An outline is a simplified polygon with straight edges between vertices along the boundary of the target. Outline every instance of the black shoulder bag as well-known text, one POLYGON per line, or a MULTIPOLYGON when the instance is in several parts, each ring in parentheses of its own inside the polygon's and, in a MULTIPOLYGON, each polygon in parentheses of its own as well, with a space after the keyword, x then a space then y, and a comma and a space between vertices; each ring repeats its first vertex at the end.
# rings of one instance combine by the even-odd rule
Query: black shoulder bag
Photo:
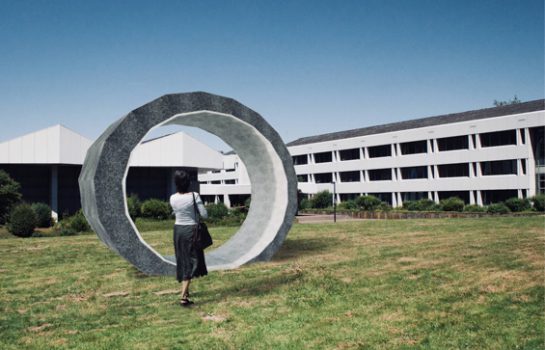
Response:
POLYGON ((198 224, 194 228, 193 237, 193 241, 197 247, 203 250, 213 244, 212 238, 209 232, 206 224, 200 220, 200 216, 198 210, 194 193, 192 193, 193 197, 193 205, 195 214, 195 218, 198 224))

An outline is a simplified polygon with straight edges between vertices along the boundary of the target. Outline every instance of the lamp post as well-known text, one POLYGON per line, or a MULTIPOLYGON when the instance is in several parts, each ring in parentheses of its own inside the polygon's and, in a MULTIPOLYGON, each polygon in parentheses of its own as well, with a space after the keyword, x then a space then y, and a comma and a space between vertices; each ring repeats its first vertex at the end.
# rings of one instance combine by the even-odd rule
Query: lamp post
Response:
POLYGON ((334 223, 336 223, 336 182, 334 181, 332 181, 333 187, 333 200, 334 218, 334 223))

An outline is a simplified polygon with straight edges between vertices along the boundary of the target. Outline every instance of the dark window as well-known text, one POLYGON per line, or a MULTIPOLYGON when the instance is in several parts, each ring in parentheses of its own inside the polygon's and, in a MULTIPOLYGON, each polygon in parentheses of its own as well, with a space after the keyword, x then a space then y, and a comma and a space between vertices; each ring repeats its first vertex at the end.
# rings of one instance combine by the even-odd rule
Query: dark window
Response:
POLYGON ((469 177, 469 163, 458 163, 456 164, 450 164, 438 165, 438 169, 439 177, 443 178, 448 177, 469 177))
POLYGON ((518 197, 518 195, 517 190, 483 190, 482 192, 481 190, 482 200, 484 205, 488 205, 494 203, 502 202, 510 198, 517 197, 518 197))
POLYGON ((308 157, 305 153, 304 155, 300 155, 294 156, 292 158, 294 166, 295 165, 299 165, 308 164, 308 157))
POLYGON ((347 171, 345 172, 340 172, 340 178, 341 182, 359 182, 360 180, 360 171, 347 171))
POLYGON ((433 140, 429 140, 431 148, 431 151, 434 152, 434 144, 433 140))
POLYGON ((416 167, 408 167, 400 168, 401 170, 401 175, 402 179, 414 179, 427 178, 428 176, 428 171, 427 166, 418 166, 416 167))
POLYGON ((315 183, 331 183, 332 181, 332 173, 319 173, 314 175, 315 183))
POLYGON ((526 159, 521 159, 521 164, 522 174, 525 175, 526 173, 526 159))
POLYGON ((332 152, 323 152, 321 153, 315 153, 314 155, 315 163, 321 163, 332 162, 332 152))
POLYGON ((213 170, 212 173, 219 173, 222 171, 220 170, 213 170))
POLYGON ((353 149, 343 150, 339 151, 340 159, 342 161, 358 159, 360 159, 360 149, 358 148, 353 149))
POLYGON ((210 184, 221 184, 221 181, 219 180, 215 180, 210 182, 212 183, 210 184))
POLYGON ((521 139, 522 144, 526 144, 525 134, 525 130, 524 129, 520 129, 520 133, 521 139))
POLYGON ((205 185, 209 183, 206 181, 199 181, 199 184, 205 185))
POLYGON ((467 136, 455 136, 457 137, 453 137, 443 138, 437 139, 437 142, 439 151, 446 151, 464 149, 469 149, 468 138, 467 136))
POLYGON ((300 182, 308 182, 308 176, 307 174, 303 174, 301 175, 297 175, 297 181, 300 182))
POLYGON ((453 197, 457 197, 463 200, 465 204, 469 204, 470 200, 470 196, 469 191, 440 191, 438 192, 439 200, 441 200, 453 197))
POLYGON ((540 174, 536 174, 536 181, 537 185, 536 192, 539 193, 545 194, 545 174, 541 173, 540 174))
POLYGON ((500 161, 493 161, 481 162, 481 170, 483 176, 494 175, 517 174, 517 167, 516 160, 502 160, 500 161))
POLYGON ((403 192, 402 194, 401 192, 402 198, 402 199, 404 202, 409 201, 414 201, 422 199, 427 199, 428 197, 428 192, 403 192))
POLYGON ((470 136, 472 137, 473 147, 476 147, 476 136, 477 135, 473 134, 470 136))
POLYGON ((233 169, 227 169, 224 171, 229 172, 234 172, 235 171, 234 167, 233 169))
POLYGON ((400 145, 401 149, 401 153, 402 155, 411 154, 423 153, 427 153, 427 140, 421 140, 423 141, 418 141, 402 143, 400 145))
POLYGON ((369 158, 371 158, 386 157, 391 156, 391 145, 382 145, 380 146, 376 146, 368 147, 368 150, 369 158))
POLYGON ((472 163, 473 168, 473 172, 474 176, 477 176, 477 163, 472 163))
POLYGON ((369 181, 376 181, 391 180, 392 178, 392 172, 390 168, 386 168, 384 169, 376 169, 370 170, 368 171, 369 177, 369 181))
POLYGON ((390 205, 392 205, 392 193, 388 193, 368 193, 368 195, 374 196, 382 201, 387 203, 390 205))
POLYGON ((341 202, 350 201, 348 200, 353 200, 359 197, 361 195, 358 193, 342 193, 341 192, 340 197, 341 202))
POLYGON ((234 180, 225 180, 225 184, 229 185, 236 184, 236 180, 232 179, 234 180))
POLYGON ((489 147, 507 145, 516 145, 516 130, 508 130, 506 131, 502 131, 486 133, 480 134, 481 146, 484 147, 489 147))

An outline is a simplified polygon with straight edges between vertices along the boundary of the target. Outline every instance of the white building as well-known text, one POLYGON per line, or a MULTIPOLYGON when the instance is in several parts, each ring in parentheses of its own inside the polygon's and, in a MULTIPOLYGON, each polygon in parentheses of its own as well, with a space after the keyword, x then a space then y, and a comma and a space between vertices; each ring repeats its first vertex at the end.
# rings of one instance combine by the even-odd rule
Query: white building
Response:
MULTIPOLYGON (((544 138, 545 122, 544 99, 517 104, 425 118, 309 137, 299 139, 287 144, 294 161, 300 191, 310 196, 322 190, 333 192, 332 182, 336 183, 337 201, 344 201, 362 195, 374 195, 394 206, 401 206, 403 201, 427 198, 437 201, 456 195, 467 203, 483 205, 504 200, 511 197, 526 198, 545 191, 545 161, 544 138)), ((250 183, 243 164, 235 154, 224 155, 223 169, 199 174, 202 195, 210 201, 223 201, 228 205, 250 195, 250 183)))

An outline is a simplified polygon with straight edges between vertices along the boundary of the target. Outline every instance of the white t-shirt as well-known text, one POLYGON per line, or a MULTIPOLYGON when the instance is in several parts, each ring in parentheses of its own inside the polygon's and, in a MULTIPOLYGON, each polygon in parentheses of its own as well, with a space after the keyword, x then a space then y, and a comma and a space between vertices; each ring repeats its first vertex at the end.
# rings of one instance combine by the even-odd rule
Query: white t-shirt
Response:
MULTIPOLYGON (((172 208, 176 218, 175 225, 195 225, 197 222, 195 215, 193 203, 193 192, 183 194, 177 193, 171 195, 170 200, 170 204, 172 208)), ((198 193, 194 193, 197 206, 200 216, 204 218, 208 218, 207 212, 200 197, 198 193)))

